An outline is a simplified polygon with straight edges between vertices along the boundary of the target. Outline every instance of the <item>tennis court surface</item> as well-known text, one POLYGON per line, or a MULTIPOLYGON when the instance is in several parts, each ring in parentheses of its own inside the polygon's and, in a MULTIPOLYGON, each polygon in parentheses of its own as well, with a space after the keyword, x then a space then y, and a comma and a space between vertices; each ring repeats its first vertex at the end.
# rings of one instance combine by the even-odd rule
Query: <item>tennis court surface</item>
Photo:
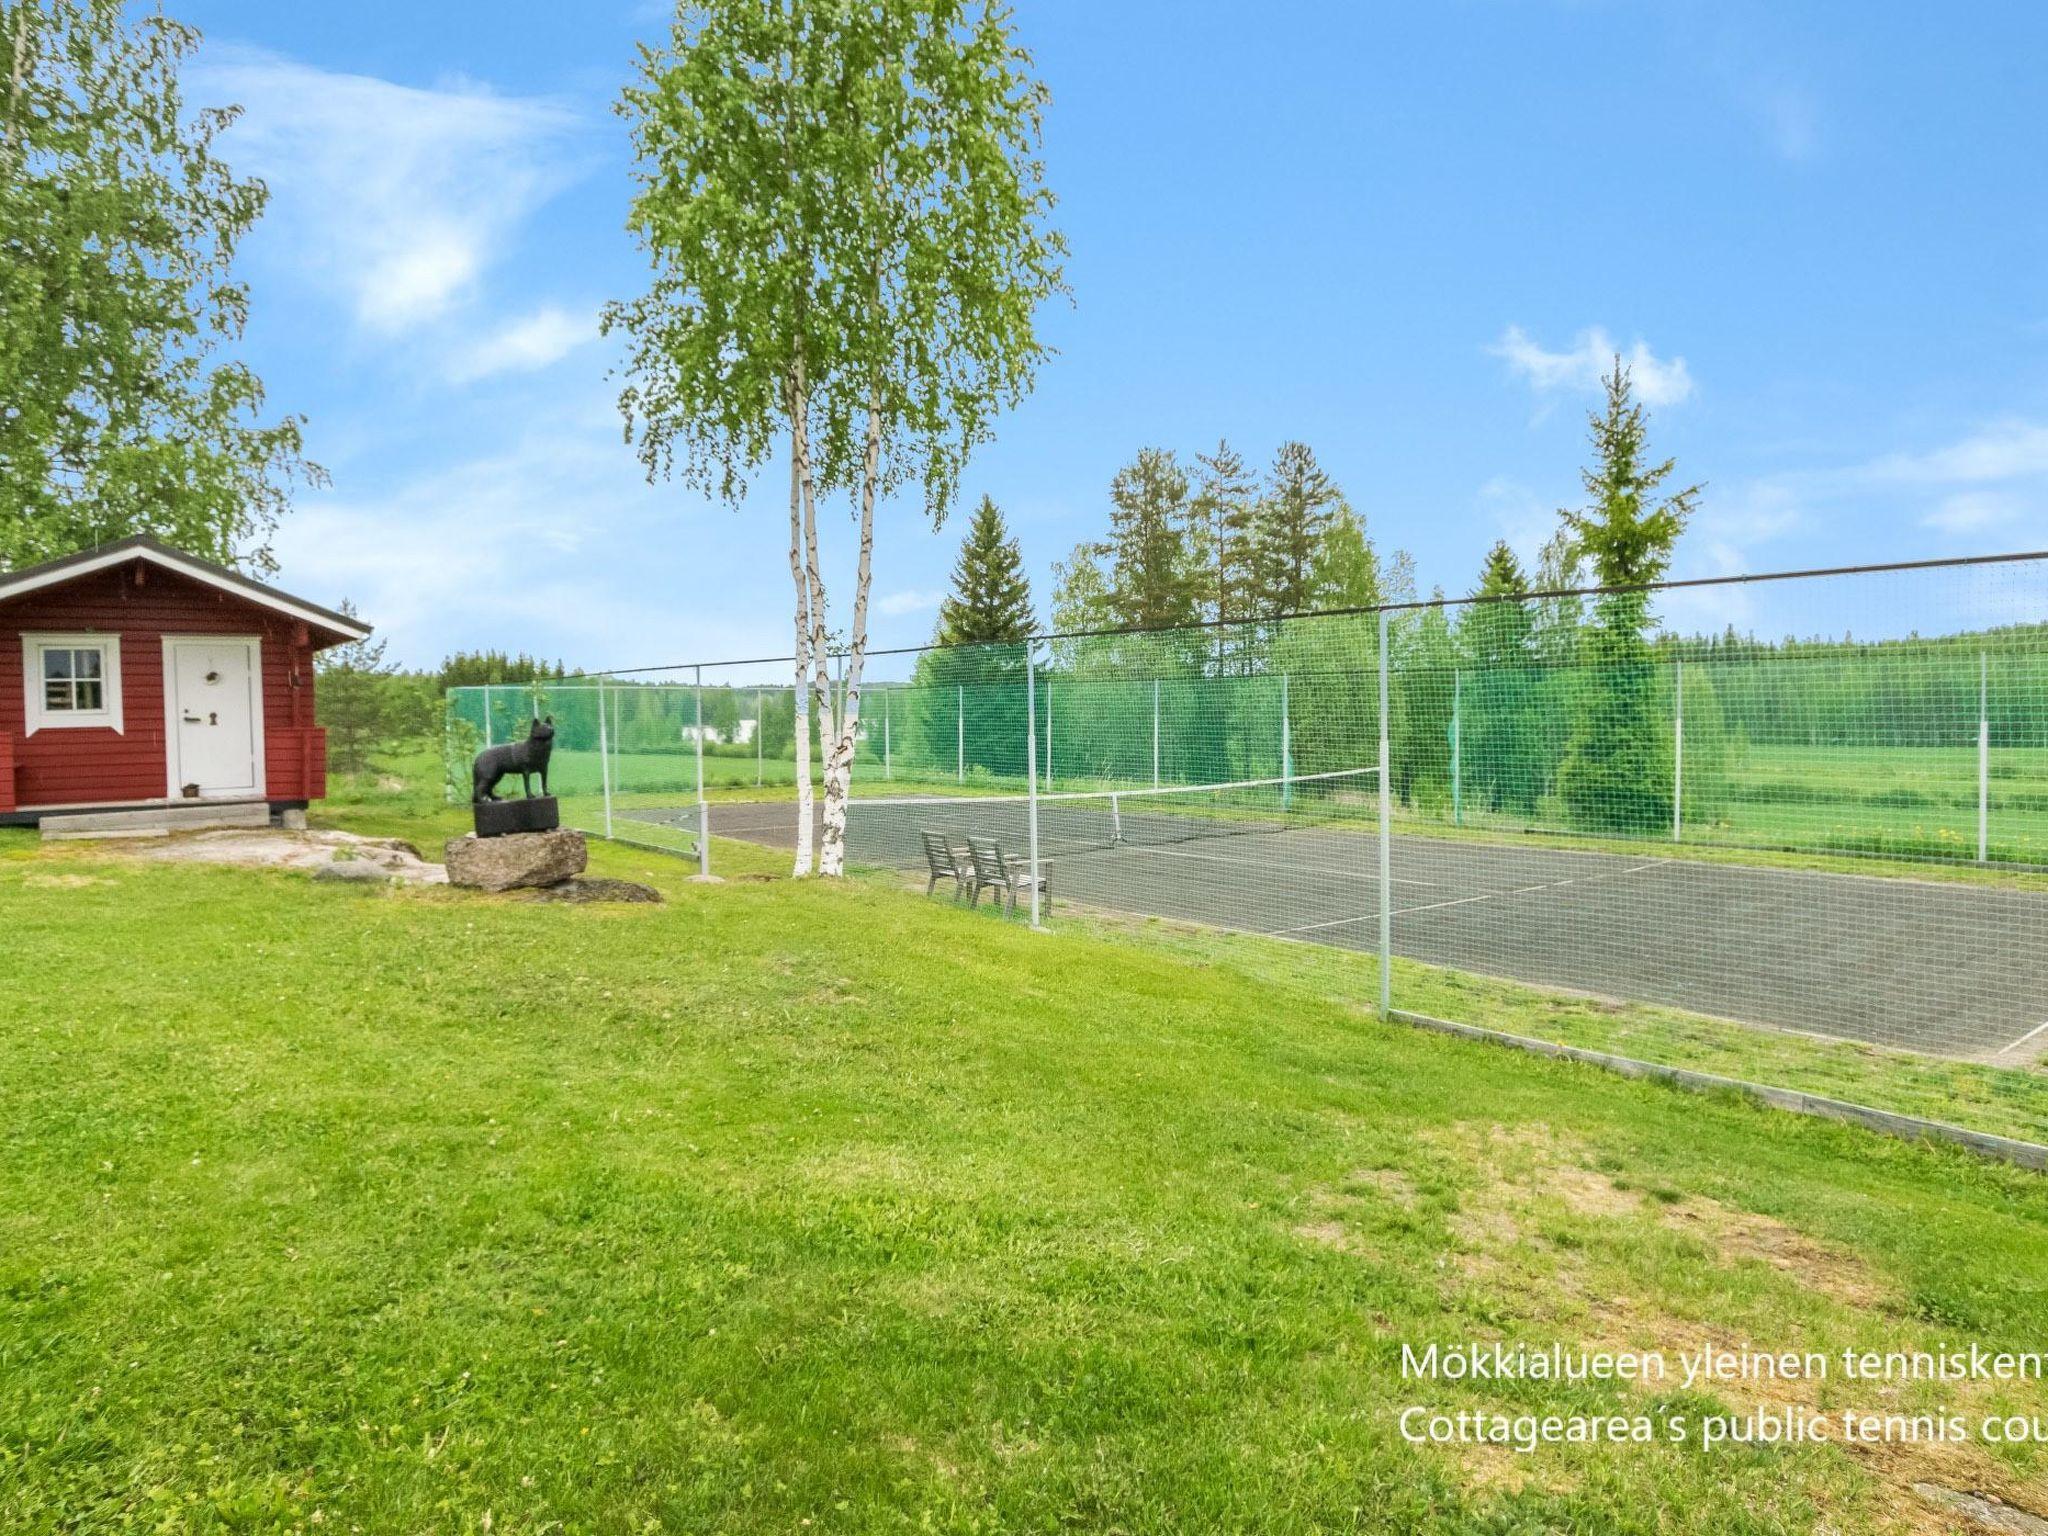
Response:
MULTIPOLYGON (((1473 973, 1758 1024, 1963 1057, 2030 1060, 2048 1036, 2048 893, 1981 884, 1807 871, 1704 861, 1646 847, 1641 856, 1398 832, 1391 838, 1392 946, 1398 956, 1473 973)), ((1053 901, 1168 918, 1371 952, 1378 943, 1378 841, 1372 828, 1346 816, 1217 822, 1212 810, 1155 810, 1138 794, 1114 808, 1040 806, 1053 901)), ((993 837, 1020 858, 1028 845, 1023 803, 937 799, 852 803, 848 854, 857 862, 922 871, 921 829, 993 837)), ((712 833, 787 848, 795 836, 792 804, 714 805, 712 833)), ((695 808, 640 816, 694 822, 695 808)))

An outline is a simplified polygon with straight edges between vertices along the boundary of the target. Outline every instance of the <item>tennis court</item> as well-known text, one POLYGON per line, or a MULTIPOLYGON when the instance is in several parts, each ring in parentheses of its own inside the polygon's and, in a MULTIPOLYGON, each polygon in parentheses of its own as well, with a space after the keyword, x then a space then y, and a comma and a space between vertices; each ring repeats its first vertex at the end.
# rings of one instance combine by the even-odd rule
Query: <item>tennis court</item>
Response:
MULTIPOLYGON (((2025 1059, 2048 1038, 2048 894, 1986 885, 1804 871, 1697 860, 1669 853, 1618 854, 1397 832, 1391 839, 1393 951, 1400 956, 1469 972, 1760 1024, 1959 1056, 2025 1059)), ((1368 951, 1378 945, 1378 842, 1357 800, 1264 818, 1205 805, 1156 810, 1138 794, 1040 805, 1053 900, 1368 951)), ((1020 798, 973 801, 937 797, 852 804, 848 850, 854 861, 921 871, 920 829, 995 837, 1018 856, 1026 849, 1026 810, 1020 798)), ((787 847, 794 841, 793 808, 785 802, 713 806, 713 834, 787 847)), ((695 808, 673 813, 678 822, 694 822, 695 808)))

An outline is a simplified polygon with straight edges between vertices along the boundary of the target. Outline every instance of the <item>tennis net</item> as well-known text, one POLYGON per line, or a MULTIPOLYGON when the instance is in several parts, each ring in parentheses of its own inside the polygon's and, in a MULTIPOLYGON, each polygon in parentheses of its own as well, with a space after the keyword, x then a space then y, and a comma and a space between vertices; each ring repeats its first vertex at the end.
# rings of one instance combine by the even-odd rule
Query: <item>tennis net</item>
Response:
MULTIPOLYGON (((1213 784, 1110 790, 1064 791, 1037 796, 1038 846, 1041 859, 1317 827, 1350 826, 1369 831, 1376 826, 1377 768, 1354 769, 1213 784)), ((847 810, 848 857, 863 863, 913 867, 923 863, 921 833, 936 832, 962 845, 969 836, 995 839, 1015 858, 1029 857, 1030 796, 1011 794, 991 796, 935 796, 852 799, 847 810)))

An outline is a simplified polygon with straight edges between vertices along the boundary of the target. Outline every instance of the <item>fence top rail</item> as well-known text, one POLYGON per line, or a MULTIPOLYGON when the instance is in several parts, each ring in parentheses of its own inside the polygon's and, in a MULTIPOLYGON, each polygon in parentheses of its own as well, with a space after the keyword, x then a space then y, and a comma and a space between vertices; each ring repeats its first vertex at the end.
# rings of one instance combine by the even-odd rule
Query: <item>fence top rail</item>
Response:
MULTIPOLYGON (((1392 603, 1197 621, 1183 625, 1040 632, 1010 647, 1024 653, 1035 646, 1071 640, 1195 633, 1347 617, 1364 617, 1503 604, 1730 587, 1801 580, 1982 567, 2048 561, 2048 550, 2043 550, 1677 579, 1643 584, 1533 589, 1505 594, 1431 598, 1392 603)), ((794 665, 793 655, 774 655, 590 670, 583 677, 621 677, 713 667, 794 665)), ((925 644, 866 649, 866 658, 994 649, 990 646, 925 644)), ((828 663, 843 664, 851 653, 842 647, 825 653, 828 663)))

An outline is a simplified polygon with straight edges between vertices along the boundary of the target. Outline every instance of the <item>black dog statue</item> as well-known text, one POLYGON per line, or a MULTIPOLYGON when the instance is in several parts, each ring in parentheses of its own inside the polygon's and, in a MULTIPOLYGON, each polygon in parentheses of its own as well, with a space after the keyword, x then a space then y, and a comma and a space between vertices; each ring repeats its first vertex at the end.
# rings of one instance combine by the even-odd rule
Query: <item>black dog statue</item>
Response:
POLYGON ((555 729, 551 715, 533 720, 526 740, 488 748, 476 756, 473 766, 473 802, 496 801, 495 789, 502 778, 514 772, 521 775, 524 797, 532 798, 531 775, 539 775, 543 797, 548 794, 548 769, 555 729))

